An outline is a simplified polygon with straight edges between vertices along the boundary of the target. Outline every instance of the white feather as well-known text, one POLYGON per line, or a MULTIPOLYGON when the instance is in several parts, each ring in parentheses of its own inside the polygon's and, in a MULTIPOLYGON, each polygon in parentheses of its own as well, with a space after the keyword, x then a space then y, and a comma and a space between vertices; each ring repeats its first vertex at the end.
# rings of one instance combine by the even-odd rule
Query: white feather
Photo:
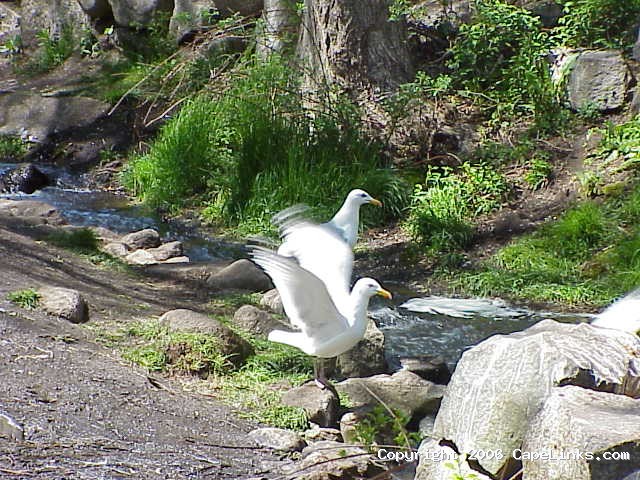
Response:
POLYGON ((623 297, 611 305, 596 317, 591 324, 595 326, 620 330, 632 333, 640 333, 640 288, 623 297))

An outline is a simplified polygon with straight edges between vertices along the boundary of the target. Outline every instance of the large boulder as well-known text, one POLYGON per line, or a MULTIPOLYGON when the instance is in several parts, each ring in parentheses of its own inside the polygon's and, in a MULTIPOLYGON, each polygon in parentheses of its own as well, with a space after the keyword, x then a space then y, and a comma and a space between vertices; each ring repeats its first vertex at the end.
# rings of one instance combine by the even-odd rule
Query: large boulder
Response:
POLYGON ((16 168, 10 171, 4 173, 0 173, 0 193, 10 193, 21 192, 30 194, 47 186, 50 184, 50 179, 42 171, 32 164, 28 164, 16 168))
POLYGON ((329 389, 321 389, 312 381, 287 391, 282 397, 282 403, 289 406, 303 408, 309 421, 321 427, 329 427, 335 425, 337 421, 339 408, 339 400, 333 392, 329 389))
POLYGON ((163 244, 157 247, 148 249, 147 251, 152 254, 156 261, 160 262, 165 261, 171 258, 179 257, 183 255, 183 246, 182 242, 178 241, 171 241, 163 244))
POLYGON ((273 288, 270 278, 250 260, 243 259, 234 262, 230 265, 222 270, 210 276, 207 280, 207 285, 215 290, 223 290, 230 289, 245 290, 255 292, 263 292, 273 288))
POLYGON ((252 305, 242 305, 235 313, 233 319, 234 324, 243 329, 254 334, 266 336, 274 329, 290 329, 290 327, 284 323, 279 321, 270 314, 252 305))
POLYGON ((147 250, 139 249, 140 250, 135 250, 127 254, 124 258, 125 262, 131 265, 138 265, 142 266, 147 265, 154 265, 158 262, 152 253, 147 250))
POLYGON ((106 114, 109 108, 108 104, 92 98, 76 96, 44 97, 37 94, 24 92, 17 92, 0 96, 0 135, 27 136, 33 141, 42 142, 55 134, 91 125, 106 114))
POLYGON ((570 73, 567 84, 567 91, 569 103, 572 109, 579 110, 583 108, 594 107, 603 112, 619 109, 623 106, 626 100, 628 86, 631 75, 620 51, 616 50, 602 50, 600 51, 586 51, 578 54, 570 73))
POLYGON ((353 348, 337 357, 336 362, 336 368, 338 375, 346 378, 353 377, 365 377, 382 373, 387 372, 387 364, 384 352, 385 339, 384 335, 377 327, 373 320, 369 320, 364 337, 353 348))
MULTIPOLYGON (((495 335, 464 353, 456 368, 437 416, 434 428, 436 438, 450 440, 461 453, 495 450, 510 452, 520 447, 529 424, 556 386, 570 384, 634 396, 640 394, 640 339, 629 333, 593 327, 587 324, 571 325, 545 319, 526 330, 508 335, 495 335)), ((498 473, 510 456, 499 459, 495 457, 479 459, 481 466, 492 474, 498 473)))
POLYGON ((352 406, 357 409, 379 405, 381 401, 389 407, 397 409, 409 417, 418 416, 433 413, 437 411, 446 388, 423 379, 411 372, 404 370, 391 375, 383 374, 365 378, 351 378, 335 385, 339 393, 347 395, 352 406))
POLYGON ((65 288, 51 287, 44 287, 37 290, 40 295, 39 305, 47 313, 67 320, 73 323, 83 323, 89 320, 89 310, 88 305, 82 294, 75 290, 65 288))
POLYGON ((111 13, 111 7, 108 0, 77 0, 83 10, 88 15, 93 19, 102 19, 108 17, 111 13))
POLYGON ((625 396, 593 391, 573 386, 555 387, 541 410, 533 419, 526 434, 522 447, 516 454, 516 458, 521 457, 523 464, 524 477, 528 480, 551 480, 570 479, 575 480, 624 479, 634 472, 640 473, 640 401, 625 396), (532 458, 530 454, 542 452, 560 461, 532 458), (628 458, 616 457, 624 453, 628 458))
POLYGON ((218 339, 221 353, 226 356, 229 361, 236 366, 240 366, 246 358, 254 353, 253 349, 249 343, 219 321, 202 314, 185 309, 176 309, 165 313, 160 317, 159 321, 161 325, 168 327, 170 331, 175 331, 204 334, 213 336, 218 339))
POLYGON ((264 293, 261 298, 259 304, 272 312, 280 315, 284 314, 284 310, 281 298, 277 289, 273 289, 264 293))

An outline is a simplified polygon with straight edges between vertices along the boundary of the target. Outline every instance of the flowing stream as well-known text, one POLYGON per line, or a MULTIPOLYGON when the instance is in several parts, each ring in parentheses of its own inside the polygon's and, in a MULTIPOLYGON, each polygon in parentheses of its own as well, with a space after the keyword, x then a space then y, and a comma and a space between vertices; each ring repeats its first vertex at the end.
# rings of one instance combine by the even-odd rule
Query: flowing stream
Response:
MULTIPOLYGON (((386 336, 388 358, 393 365, 399 356, 433 355, 442 357, 449 367, 453 368, 465 350, 494 334, 505 334, 524 329, 545 318, 572 323, 588 320, 590 315, 537 312, 521 308, 513 308, 503 302, 494 300, 444 299, 436 297, 420 298, 412 292, 407 291, 400 285, 387 284, 388 288, 395 293, 393 303, 375 300, 370 307, 370 313, 386 336)), ((164 238, 183 241, 186 255, 194 262, 236 258, 242 251, 244 246, 201 235, 196 228, 176 223, 167 224, 149 210, 137 205, 132 205, 126 197, 111 192, 95 191, 85 188, 88 183, 82 175, 73 175, 65 171, 39 166, 46 174, 55 179, 55 185, 31 194, 0 194, 0 198, 39 200, 55 206, 70 224, 78 226, 102 226, 119 233, 127 233, 145 228, 156 228, 164 238)), ((0 164, 0 173, 16 166, 12 164, 0 164)))

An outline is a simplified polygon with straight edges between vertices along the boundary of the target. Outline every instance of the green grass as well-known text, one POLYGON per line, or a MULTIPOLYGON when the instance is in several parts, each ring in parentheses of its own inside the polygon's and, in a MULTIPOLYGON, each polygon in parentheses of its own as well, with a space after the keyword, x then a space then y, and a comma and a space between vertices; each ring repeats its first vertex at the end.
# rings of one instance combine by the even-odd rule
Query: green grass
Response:
POLYGON ((616 297, 637 287, 640 283, 640 195, 640 187, 636 186, 632 191, 619 198, 610 198, 602 202, 584 201, 568 211, 559 219, 542 227, 536 232, 516 240, 504 247, 472 271, 449 270, 440 272, 441 278, 449 282, 453 290, 475 295, 488 296, 504 296, 519 300, 561 303, 568 305, 604 305, 616 297))
POLYGON ((203 218, 211 223, 234 228, 240 235, 270 229, 269 217, 283 208, 302 201, 314 206, 312 213, 320 217, 326 217, 337 209, 350 189, 358 187, 364 188, 384 202, 385 210, 364 209, 364 222, 376 222, 398 216, 408 199, 406 186, 382 158, 381 146, 364 138, 351 105, 341 105, 348 118, 340 118, 319 112, 312 121, 301 107, 301 100, 295 92, 297 87, 295 74, 275 58, 266 64, 250 58, 243 60, 235 72, 237 79, 226 92, 216 95, 199 95, 185 104, 178 115, 165 125, 149 152, 134 159, 125 171, 123 182, 140 199, 154 206, 161 206, 175 210, 188 205, 201 206, 203 218))
POLYGON ((2 135, 0 138, 0 161, 15 161, 20 159, 27 151, 27 144, 21 138, 14 136, 8 136, 2 135))
POLYGON ((130 266, 121 260, 100 250, 99 245, 99 240, 94 231, 88 228, 82 228, 68 231, 61 229, 46 236, 44 240, 48 243, 68 250, 85 258, 95 265, 113 269, 128 273, 132 273, 130 266))
POLYGON ((509 186, 504 176, 493 167, 485 164, 473 165, 465 162, 457 171, 447 167, 430 167, 427 172, 425 183, 417 185, 408 217, 403 226, 417 243, 433 253, 466 247, 473 238, 473 219, 479 215, 486 214, 500 207, 508 192, 509 186))
POLYGON ((25 309, 34 309, 38 306, 41 296, 35 289, 28 289, 11 292, 7 295, 8 300, 17 305, 25 309))
POLYGON ((214 394, 222 401, 238 410, 239 416, 282 428, 305 429, 308 423, 303 409, 283 405, 281 401, 282 393, 291 387, 296 386, 311 378, 313 369, 310 357, 295 348, 254 337, 246 332, 236 328, 225 318, 219 318, 252 344, 255 352, 243 365, 235 370, 217 350, 215 338, 208 335, 170 332, 156 321, 137 321, 125 326, 89 326, 101 343, 120 350, 124 358, 151 371, 208 378, 198 387, 214 394))

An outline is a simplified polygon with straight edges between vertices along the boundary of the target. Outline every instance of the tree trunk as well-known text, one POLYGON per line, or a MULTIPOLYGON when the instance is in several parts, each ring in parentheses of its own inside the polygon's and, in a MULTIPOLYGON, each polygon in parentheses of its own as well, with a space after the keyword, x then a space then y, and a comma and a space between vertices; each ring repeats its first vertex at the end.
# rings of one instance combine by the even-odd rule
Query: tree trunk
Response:
POLYGON ((298 35, 299 20, 295 10, 295 4, 293 0, 264 0, 264 7, 262 15, 263 24, 257 38, 256 52, 261 58, 265 59, 274 53, 285 55, 292 50, 298 35))
POLYGON ((399 84, 409 81, 413 74, 410 59, 404 21, 389 21, 388 0, 305 0, 301 35, 298 46, 298 54, 305 69, 305 88, 313 92, 321 91, 328 86, 336 85, 358 97, 363 90, 373 90, 374 92, 395 90, 399 84))

